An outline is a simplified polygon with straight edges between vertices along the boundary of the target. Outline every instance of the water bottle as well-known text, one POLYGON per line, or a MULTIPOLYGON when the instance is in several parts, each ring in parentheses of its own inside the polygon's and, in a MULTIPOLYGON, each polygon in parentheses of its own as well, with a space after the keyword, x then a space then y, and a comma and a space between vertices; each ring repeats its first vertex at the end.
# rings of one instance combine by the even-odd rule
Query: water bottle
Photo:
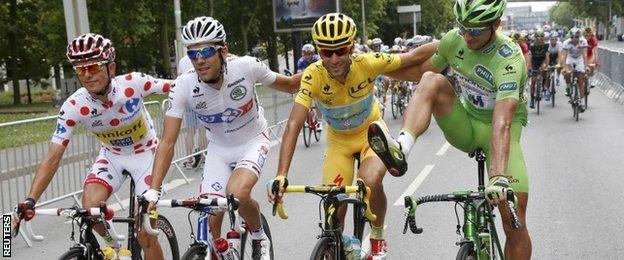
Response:
POLYGON ((126 248, 123 248, 119 250, 118 255, 118 259, 121 260, 132 260, 132 255, 131 251, 126 248))
POLYGON ((226 239, 222 238, 219 238, 214 240, 214 244, 216 249, 219 254, 222 254, 228 251, 229 247, 228 241, 226 239))
POLYGON ((232 251, 232 254, 236 256, 235 259, 238 259, 240 256, 240 234, 238 231, 234 230, 230 230, 226 235, 227 240, 230 248, 230 251, 232 251))
POLYGON ((353 253, 352 240, 351 236, 343 234, 342 236, 343 246, 345 254, 346 259, 350 260, 353 259, 353 253))
POLYGON ((117 254, 114 248, 108 246, 104 248, 103 247, 102 252, 104 256, 104 260, 113 260, 117 259, 117 254))
POLYGON ((361 258, 361 243, 359 239, 355 237, 352 237, 351 240, 351 244, 353 252, 353 259, 356 260, 360 260, 361 258))

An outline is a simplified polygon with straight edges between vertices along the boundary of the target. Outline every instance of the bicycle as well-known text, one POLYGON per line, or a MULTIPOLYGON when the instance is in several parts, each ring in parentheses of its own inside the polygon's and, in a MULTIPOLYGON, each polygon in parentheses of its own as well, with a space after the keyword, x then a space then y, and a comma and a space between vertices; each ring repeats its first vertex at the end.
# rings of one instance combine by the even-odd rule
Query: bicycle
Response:
POLYGON ((559 66, 548 66, 547 71, 548 69, 549 80, 549 84, 548 88, 551 100, 551 106, 554 107, 555 105, 555 97, 556 89, 555 87, 559 84, 558 75, 556 71, 557 67, 559 66))
MULTIPOLYGON (((231 194, 224 198, 198 198, 178 200, 179 199, 160 200, 156 203, 156 207, 165 207, 176 208, 181 207, 191 209, 188 215, 188 219, 191 230, 190 236, 193 241, 181 259, 226 259, 230 260, 245 259, 252 259, 252 240, 250 237, 250 232, 244 221, 239 221, 237 213, 240 202, 231 194), (230 230, 227 234, 228 240, 221 238, 213 239, 209 229, 208 220, 209 216, 222 212, 227 212, 230 220, 230 230), (199 212, 197 228, 197 238, 193 230, 190 217, 192 212, 199 212), (232 242, 236 238, 240 238, 240 242, 232 242)), ((268 223, 261 213, 261 223, 266 234, 271 242, 270 253, 271 260, 274 258, 272 239, 268 223)), ((158 230, 154 230, 149 227, 145 228, 150 235, 158 235, 158 230)), ((142 214, 145 219, 147 215, 146 210, 142 214)), ((141 201, 147 207, 148 201, 141 201)))
POLYGON ((391 102, 391 107, 393 118, 396 119, 399 115, 403 115, 405 107, 405 97, 406 95, 405 90, 403 90, 401 86, 402 82, 398 80, 394 80, 392 85, 391 102))
POLYGON ((532 70, 531 73, 531 80, 535 82, 536 87, 534 96, 534 100, 536 108, 536 111, 539 116, 540 113, 540 104, 541 100, 545 95, 545 93, 541 93, 547 91, 543 87, 543 82, 541 74, 539 70, 532 70))
MULTIPOLYGON (((132 260, 139 260, 143 259, 141 248, 136 237, 138 230, 134 223, 142 223, 138 228, 147 226, 151 229, 149 219, 143 221, 135 219, 135 203, 134 199, 129 199, 128 217, 113 217, 113 212, 104 204, 97 208, 86 209, 77 207, 61 208, 35 209, 35 215, 50 215, 63 216, 72 220, 72 230, 70 238, 73 243, 69 250, 58 259, 103 259, 103 255, 98 242, 92 231, 95 225, 102 223, 114 240, 121 241, 127 239, 127 247, 132 253, 132 260), (114 229, 112 223, 125 223, 129 226, 127 236, 118 235, 114 229), (75 228, 76 224, 79 228, 80 237, 78 242, 75 239, 75 228), (106 212, 106 218, 102 220, 101 212, 106 212), (94 216, 100 216, 100 219, 90 219, 94 216)), ((159 242, 163 251, 163 255, 168 259, 179 260, 179 250, 177 241, 177 237, 173 228, 168 219, 160 214, 156 220, 157 229, 162 231, 163 236, 159 236, 159 242)), ((33 232, 30 222, 26 222, 26 229, 30 236, 36 241, 43 241, 44 237, 33 232)), ((131 179, 130 188, 130 194, 134 194, 135 185, 131 179)))
MULTIPOLYGON (((324 185, 316 186, 294 185, 286 185, 284 193, 310 193, 319 196, 321 199, 319 203, 319 226, 321 229, 321 233, 311 255, 311 259, 315 260, 320 259, 346 259, 346 255, 345 246, 342 239, 342 232, 337 213, 337 209, 342 203, 353 204, 353 211, 354 237, 362 241, 366 221, 371 222, 376 220, 376 216, 372 212, 369 205, 371 191, 360 178, 355 186, 346 186, 324 185), (356 193, 356 197, 352 198, 347 195, 352 193, 356 193), (324 216, 324 222, 321 218, 322 212, 324 216)), ((283 207, 283 202, 273 204, 273 217, 276 213, 283 219, 287 219, 288 216, 283 207)), ((273 194, 277 194, 279 190, 279 183, 274 182, 272 188, 273 194)))
POLYGON ((376 80, 375 83, 375 97, 379 105, 381 116, 382 120, 385 114, 385 110, 384 97, 385 93, 383 92, 384 88, 385 81, 382 80, 381 82, 378 80, 376 80))
MULTIPOLYGON (((573 117, 577 122, 579 118, 579 113, 581 113, 582 112, 581 103, 582 102, 580 96, 579 91, 579 76, 582 72, 576 70, 576 66, 573 66, 572 77, 570 85, 570 99, 569 101, 572 107, 573 113, 573 117)), ((585 104, 587 101, 587 95, 585 95, 585 104)))
POLYGON ((317 142, 320 140, 321 130, 320 125, 321 123, 319 119, 319 112, 317 108, 313 105, 311 109, 308 111, 307 115, 306 120, 302 129, 303 138, 305 147, 309 147, 311 145, 312 133, 314 134, 314 138, 317 142))
MULTIPOLYGON (((503 249, 499 240, 494 221, 493 207, 486 200, 484 180, 485 156, 482 150, 479 149, 469 155, 471 157, 475 157, 478 164, 478 191, 458 191, 447 194, 432 195, 420 197, 415 201, 409 196, 404 197, 404 205, 406 208, 406 219, 403 232, 405 234, 409 228, 412 233, 417 234, 421 234, 424 230, 418 227, 415 220, 415 214, 418 205, 430 202, 455 202, 455 212, 457 220, 457 228, 456 233, 460 236, 463 229, 463 236, 456 244, 460 247, 456 259, 460 260, 467 259, 504 259, 503 249), (464 219, 463 228, 460 222, 457 210, 458 205, 462 207, 464 211, 464 219)), ((507 197, 507 201, 510 211, 511 219, 511 223, 514 229, 520 229, 522 226, 518 219, 515 207, 515 196, 512 190, 508 190, 507 197)))

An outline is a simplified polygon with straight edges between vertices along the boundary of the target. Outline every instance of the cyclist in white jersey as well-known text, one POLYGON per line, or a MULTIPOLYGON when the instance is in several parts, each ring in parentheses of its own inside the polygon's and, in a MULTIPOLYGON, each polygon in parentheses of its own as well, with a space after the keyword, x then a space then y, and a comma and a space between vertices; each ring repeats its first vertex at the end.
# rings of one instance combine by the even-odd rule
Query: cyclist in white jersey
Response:
MULTIPOLYGON (((82 124, 87 131, 91 132, 102 145, 98 156, 85 180, 82 202, 83 207, 98 207, 101 201, 106 201, 111 194, 119 189, 129 174, 135 183, 135 195, 145 192, 151 183, 151 168, 154 154, 158 141, 151 117, 144 106, 144 97, 154 93, 164 94, 169 91, 171 81, 154 78, 142 73, 131 73, 121 76, 115 76, 115 51, 111 41, 97 34, 88 33, 77 37, 67 46, 67 57, 73 65, 83 87, 79 89, 66 100, 61 108, 49 149, 36 172, 28 198, 17 206, 20 217, 29 220, 33 216, 28 216, 37 201, 54 176, 67 146, 78 124, 82 124)), ((162 259, 163 255, 157 238, 149 236, 142 229, 138 236, 138 240, 145 253, 145 259, 162 259)), ((103 237, 108 247, 120 247, 119 241, 114 241, 107 233, 103 225, 99 224, 93 228, 103 237)))
MULTIPOLYGON (((563 41, 562 56, 559 64, 563 67, 561 63, 565 61, 565 66, 563 72, 565 80, 567 84, 566 89, 566 94, 569 94, 569 86, 571 78, 570 74, 573 70, 573 65, 577 71, 582 72, 579 76, 579 95, 582 100, 585 96, 585 71, 589 69, 587 61, 587 52, 588 44, 585 38, 581 36, 581 29, 574 27, 570 30, 570 39, 563 41)), ((581 113, 585 110, 584 106, 581 107, 581 113)))
MULTIPOLYGON (((154 167, 154 179, 150 190, 143 196, 151 202, 158 200, 160 186, 170 165, 184 110, 188 106, 196 112, 200 123, 207 129, 208 144, 204 171, 200 188, 200 195, 209 196, 222 196, 231 193, 240 201, 239 213, 250 227, 252 242, 253 254, 267 260, 270 242, 262 229, 258 202, 251 198, 251 190, 258 180, 263 168, 270 147, 267 132, 267 123, 263 114, 263 109, 258 103, 254 86, 258 82, 274 89, 290 93, 294 93, 298 91, 301 74, 289 77, 272 72, 267 66, 258 59, 248 56, 239 57, 228 54, 225 31, 222 24, 210 17, 197 17, 186 24, 182 31, 183 42, 188 49, 187 53, 195 69, 187 72, 176 79, 175 86, 170 92, 169 99, 171 105, 167 110, 164 122, 164 131, 161 144, 162 149, 157 152, 154 167)), ((210 218, 210 230, 215 238, 220 237, 223 214, 210 218)))

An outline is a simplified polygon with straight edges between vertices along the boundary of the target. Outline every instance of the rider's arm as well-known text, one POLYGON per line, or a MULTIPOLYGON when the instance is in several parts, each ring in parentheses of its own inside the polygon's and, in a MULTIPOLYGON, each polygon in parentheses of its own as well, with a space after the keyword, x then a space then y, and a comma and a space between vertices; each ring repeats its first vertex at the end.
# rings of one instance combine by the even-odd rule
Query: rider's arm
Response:
POLYGON ((55 174, 58 168, 63 154, 66 148, 65 146, 52 142, 49 147, 49 149, 39 166, 33 179, 28 197, 38 201, 41 195, 47 187, 51 181, 55 174))
POLYGON ((565 61, 567 58, 568 53, 567 50, 561 48, 559 58, 559 63, 560 67, 565 68, 565 61))
POLYGON ((295 102, 292 109, 287 123, 284 132, 280 149, 277 176, 282 176, 286 177, 290 166, 299 134, 306 118, 309 108, 299 103, 295 102))
POLYGON ((280 91, 293 94, 296 93, 299 89, 299 84, 301 80, 302 73, 300 73, 290 76, 280 75, 282 74, 277 74, 275 81, 274 83, 268 86, 271 88, 280 91))
POLYGON ((252 76, 255 82, 258 82, 265 86, 269 87, 276 90, 288 93, 295 93, 298 91, 301 78, 301 73, 290 76, 281 75, 281 74, 271 71, 265 63, 256 58, 250 57, 245 57, 248 59, 252 59, 249 63, 249 68, 252 76))
POLYGON ((182 118, 166 115, 163 124, 164 128, 161 140, 156 151, 152 172, 152 181, 150 188, 157 190, 159 190, 166 175, 170 167, 175 151, 175 146, 182 122, 182 118))
POLYGON ((518 100, 510 98, 508 98, 496 102, 493 114, 492 123, 492 133, 490 146, 492 157, 491 165, 488 173, 490 177, 497 175, 506 175, 506 171, 508 163, 511 135, 511 124, 517 109, 518 104, 518 100))
MULTIPOLYGON (((166 175, 170 167, 173 158, 175 145, 180 129, 183 117, 187 108, 187 95, 189 92, 185 83, 184 78, 186 76, 180 76, 173 84, 173 88, 169 90, 169 106, 165 114, 163 125, 163 133, 157 148, 152 171, 152 182, 150 187, 155 190, 159 190, 166 175)), ((189 77, 196 77, 193 75, 189 77)))
POLYGON ((395 79, 413 81, 418 82, 423 74, 428 71, 433 71, 437 73, 441 71, 432 65, 431 58, 438 48, 439 42, 432 42, 419 47, 409 52, 398 55, 401 60, 401 65, 399 69, 394 71, 383 73, 385 75, 395 79))

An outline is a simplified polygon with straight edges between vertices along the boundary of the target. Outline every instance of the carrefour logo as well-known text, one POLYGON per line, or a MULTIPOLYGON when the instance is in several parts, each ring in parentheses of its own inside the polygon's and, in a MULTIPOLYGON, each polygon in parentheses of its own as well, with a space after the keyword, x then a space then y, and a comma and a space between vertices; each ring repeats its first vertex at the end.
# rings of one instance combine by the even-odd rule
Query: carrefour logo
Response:
POLYGON ((477 64, 474 68, 474 70, 475 74, 487 81, 489 83, 493 85, 493 76, 491 72, 483 66, 479 64, 477 64))

